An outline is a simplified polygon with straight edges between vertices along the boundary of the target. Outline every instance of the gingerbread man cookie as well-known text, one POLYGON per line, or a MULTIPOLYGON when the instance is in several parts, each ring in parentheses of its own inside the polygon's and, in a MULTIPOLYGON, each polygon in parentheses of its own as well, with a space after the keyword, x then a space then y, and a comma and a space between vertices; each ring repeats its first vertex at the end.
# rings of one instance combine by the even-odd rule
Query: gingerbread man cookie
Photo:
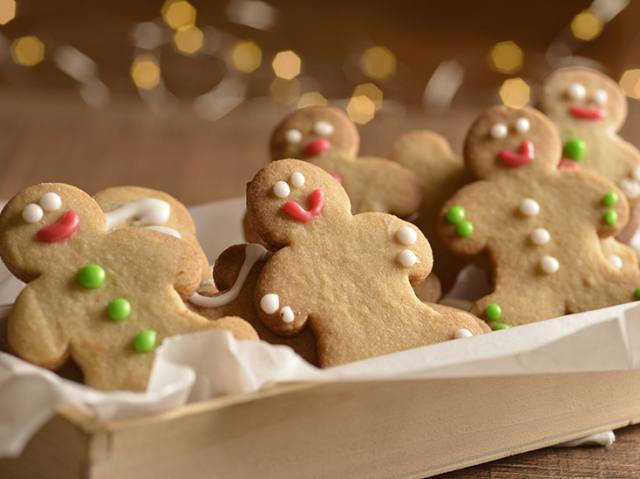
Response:
POLYGON ((256 307, 262 320, 271 331, 282 336, 294 336, 309 322, 317 342, 318 362, 322 368, 456 338, 480 334, 484 331, 473 316, 463 311, 441 314, 420 301, 413 292, 412 285, 423 280, 431 270, 432 258, 429 244, 417 227, 392 215, 380 213, 364 213, 352 215, 349 199, 345 191, 331 175, 308 162, 288 159, 273 162, 258 173, 248 186, 247 195, 248 214, 254 228, 267 243, 277 250, 266 262, 256 284, 256 307))
POLYGON ((197 331, 224 328, 230 330, 239 339, 257 339, 256 333, 248 323, 237 317, 228 317, 212 322, 188 310, 184 302, 200 285, 201 269, 197 254, 188 244, 169 235, 140 228, 122 228, 107 232, 105 216, 96 202, 82 191, 69 185, 48 183, 23 190, 8 203, 0 215, 0 254, 8 269, 20 279, 28 283, 15 302, 8 321, 8 341, 11 350, 24 359, 42 367, 57 369, 71 357, 82 369, 86 384, 104 390, 125 389, 139 392, 145 389, 152 366, 155 347, 167 336, 197 331))
POLYGON ((542 82, 538 107, 557 127, 564 145, 563 152, 564 159, 563 166, 578 167, 591 171, 612 181, 623 191, 629 202, 631 210, 631 218, 628 225, 616 238, 627 243, 640 225, 640 152, 636 147, 622 139, 617 133, 625 122, 628 108, 627 101, 619 85, 609 77, 599 72, 584 68, 569 68, 555 71, 542 82))
POLYGON ((636 269, 617 269, 603 256, 599 238, 612 236, 623 227, 628 216, 628 205, 622 193, 613 183, 588 171, 557 168, 561 158, 562 145, 558 132, 550 121, 536 109, 524 108, 519 110, 496 106, 482 114, 469 131, 465 145, 465 161, 470 173, 479 180, 464 187, 444 205, 439 221, 439 231, 445 243, 454 253, 471 256, 484 252, 488 253, 493 267, 493 292, 474 303, 471 311, 484 319, 513 326, 632 301, 640 284, 640 272, 636 269))

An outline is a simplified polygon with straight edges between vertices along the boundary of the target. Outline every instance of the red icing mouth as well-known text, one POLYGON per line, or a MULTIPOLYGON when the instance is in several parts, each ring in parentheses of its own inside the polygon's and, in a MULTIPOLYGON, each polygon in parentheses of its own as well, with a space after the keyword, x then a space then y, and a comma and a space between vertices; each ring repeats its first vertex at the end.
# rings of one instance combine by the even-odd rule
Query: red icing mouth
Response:
POLYGON ((526 140, 521 143, 520 149, 521 153, 516 153, 509 150, 501 150, 498 155, 500 159, 506 166, 513 167, 520 167, 526 165, 534 160, 534 147, 533 142, 526 140))
POLYGON ((316 189, 310 195, 312 202, 312 208, 308 211, 303 208, 295 201, 289 201, 285 203, 283 207, 286 213, 291 217, 296 220, 306 223, 310 221, 316 216, 320 214, 324 205, 324 194, 321 189, 316 189))
POLYGON ((325 138, 320 138, 313 140, 306 145, 303 152, 305 156, 319 156, 330 150, 332 146, 331 142, 325 138))
POLYGON ((51 243, 60 241, 69 237, 76 231, 80 221, 77 212, 69 209, 58 222, 44 227, 37 232, 37 236, 40 241, 51 243))
POLYGON ((579 105, 570 105, 569 110, 570 114, 577 118, 583 119, 594 120, 604 119, 607 115, 607 109, 596 109, 578 106, 579 105))

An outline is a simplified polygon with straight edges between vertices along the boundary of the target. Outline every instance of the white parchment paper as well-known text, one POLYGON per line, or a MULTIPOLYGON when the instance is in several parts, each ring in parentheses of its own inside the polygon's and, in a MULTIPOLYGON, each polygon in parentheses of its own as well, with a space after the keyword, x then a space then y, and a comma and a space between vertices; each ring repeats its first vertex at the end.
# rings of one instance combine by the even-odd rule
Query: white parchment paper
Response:
MULTIPOLYGON (((354 381, 487 376, 560 372, 576 372, 633 369, 640 367, 640 303, 631 303, 597 311, 563 317, 484 335, 428 346, 321 371, 308 364, 287 347, 270 345, 263 342, 238 342, 227 332, 211 331, 169 338, 158 349, 147 393, 101 392, 62 378, 51 372, 29 364, 8 354, 0 352, 0 457, 19 455, 31 436, 55 414, 57 406, 65 402, 75 402, 102 420, 120 419, 153 412, 225 394, 237 394, 292 381, 354 381)), ((242 242, 241 219, 244 213, 244 199, 240 198, 190 208, 197 226, 199 238, 207 256, 212 260, 228 246, 242 242)), ((11 302, 23 285, 10 277, 6 269, 0 269, 0 303, 11 302)), ((463 297, 465 292, 480 276, 471 269, 456 290, 463 297)))

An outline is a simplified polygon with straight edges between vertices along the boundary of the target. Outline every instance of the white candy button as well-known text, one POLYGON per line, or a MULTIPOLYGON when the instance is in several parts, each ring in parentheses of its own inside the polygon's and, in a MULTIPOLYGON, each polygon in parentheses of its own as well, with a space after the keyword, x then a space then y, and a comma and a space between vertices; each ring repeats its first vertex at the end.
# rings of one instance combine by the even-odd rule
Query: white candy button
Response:
POLYGON ((586 90, 584 86, 578 83, 573 83, 569 88, 567 93, 568 93, 569 98, 575 101, 576 100, 581 100, 585 98, 586 94, 586 90))
POLYGON ((302 134, 299 130, 293 129, 289 130, 285 133, 285 138, 287 142, 291 144, 295 144, 299 143, 302 139, 302 134))
POLYGON ((334 130, 334 127, 329 122, 325 121, 319 121, 314 124, 313 130, 314 129, 315 134, 322 136, 328 136, 332 134, 334 130))
POLYGON ((286 198, 290 193, 290 188, 288 184, 286 182, 282 181, 278 181, 274 186, 274 194, 280 198, 286 198))
POLYGON ((260 302, 260 306, 263 311, 268 314, 272 314, 276 312, 279 308, 279 298, 277 294, 268 294, 262 297, 260 302))
POLYGON ((505 124, 499 123, 492 126, 490 131, 490 135, 495 139, 501 139, 506 137, 508 132, 508 130, 505 124))
POLYGON ((22 212, 22 216, 24 220, 30 223, 35 223, 41 220, 43 216, 43 209, 38 205, 34 203, 30 203, 24 208, 22 212))
POLYGON ((621 269, 623 265, 623 261, 622 260, 619 256, 612 254, 607 257, 608 260, 616 270, 620 270, 621 269))
POLYGON ((550 239, 550 235, 548 231, 543 228, 536 228, 531 234, 531 239, 534 244, 539 245, 543 245, 547 243, 550 239))
POLYGON ((454 335, 454 339, 459 339, 471 337, 474 335, 471 332, 466 329, 460 329, 456 331, 454 335))
POLYGON ((404 266, 406 267, 410 267, 417 263, 417 259, 416 255, 411 251, 409 250, 404 250, 399 254, 397 258, 400 263, 404 266))
MULTIPOLYGON (((618 185, 621 189, 627 198, 634 199, 640 196, 640 180, 627 178, 623 178, 618 185)), ((634 178, 636 173, 634 169, 634 178)))
POLYGON ((54 211, 59 209, 62 203, 62 201, 59 195, 53 192, 49 192, 42 196, 39 202, 41 207, 46 211, 54 211))
POLYGON ((291 182, 293 186, 298 188, 303 186, 305 183, 305 178, 303 174, 299 172, 296 172, 292 174, 291 178, 291 182))
POLYGON ((529 120, 523 117, 524 118, 520 118, 517 120, 515 125, 518 132, 523 133, 528 132, 530 128, 530 124, 529 120))
POLYGON ((640 181, 640 166, 638 166, 634 168, 632 172, 632 175, 635 180, 640 181))
POLYGON ((601 107, 605 105, 607 103, 608 97, 608 96, 605 90, 600 89, 595 91, 592 95, 592 99, 594 103, 601 107))
POLYGON ((399 229, 396 234, 397 237, 400 242, 405 245, 410 245, 414 244, 417 240, 417 234, 415 230, 410 227, 406 226, 399 229))
POLYGON ((534 199, 528 198, 521 202, 519 208, 522 213, 527 216, 535 216, 539 213, 540 209, 539 205, 534 199))
POLYGON ((554 258, 550 256, 545 256, 540 260, 540 265, 542 269, 545 273, 550 274, 557 272, 559 268, 559 262, 554 258))
POLYGON ((287 306, 283 308, 282 309, 280 314, 282 321, 288 324, 294 321, 295 317, 294 313, 290 307, 287 306))

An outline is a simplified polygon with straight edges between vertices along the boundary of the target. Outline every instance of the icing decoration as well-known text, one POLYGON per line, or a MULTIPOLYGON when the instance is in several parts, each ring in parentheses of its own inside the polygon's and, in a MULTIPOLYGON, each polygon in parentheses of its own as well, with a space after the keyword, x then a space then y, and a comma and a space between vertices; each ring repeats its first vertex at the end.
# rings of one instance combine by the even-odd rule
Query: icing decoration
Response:
POLYGON ((456 331, 454 335, 454 339, 461 339, 471 337, 473 336, 471 332, 466 329, 460 329, 456 331))
POLYGON ((585 98, 586 96, 586 90, 584 86, 578 83, 573 83, 569 88, 567 92, 570 99, 575 100, 581 100, 585 98))
POLYGON ((623 191, 625 195, 630 199, 634 199, 640 196, 640 183, 638 180, 626 178, 623 178, 618 185, 623 191))
POLYGON ((416 256, 412 251, 408 250, 404 250, 399 254, 397 258, 400 263, 405 267, 410 267, 416 264, 417 260, 416 256))
POLYGON ((580 170, 581 168, 579 164, 576 161, 563 159, 558 165, 558 169, 567 169, 580 170))
POLYGON ((613 254, 607 257, 607 259, 616 270, 621 270, 623 263, 622 259, 618 256, 613 254))
POLYGON ((492 331, 495 331, 502 330, 510 328, 510 326, 506 324, 502 323, 498 323, 492 327, 492 331))
POLYGON ((77 230, 80 221, 79 216, 74 210, 68 210, 58 222, 44 227, 37 232, 37 236, 40 241, 51 243, 60 241, 69 237, 77 230))
POLYGON ((128 318, 131 312, 131 307, 130 302, 123 298, 119 298, 112 301, 108 306, 107 310, 107 314, 110 319, 114 321, 122 321, 128 318))
POLYGON ((550 234, 546 229, 542 228, 536 228, 531 234, 531 239, 534 244, 539 245, 543 245, 549 242, 550 238, 550 234))
POLYGON ((123 204, 111 211, 105 213, 106 223, 106 229, 108 230, 131 219, 137 219, 133 222, 134 226, 163 225, 168 222, 171 212, 170 204, 165 201, 155 198, 144 198, 137 201, 123 204))
POLYGON ((538 203, 534 200, 530 198, 525 198, 520 204, 519 208, 520 212, 527 216, 535 216, 539 214, 540 208, 538 203))
POLYGON ((313 207, 308 211, 303 208, 295 201, 289 201, 284 204, 283 207, 286 213, 293 219, 306 223, 312 220, 313 218, 321 213, 324 205, 324 194, 321 189, 316 189, 310 195, 313 207))
POLYGON ((318 156, 330 150, 332 146, 331 142, 325 138, 320 138, 313 140, 306 145, 303 152, 305 156, 318 156))
POLYGON ((618 195, 616 192, 612 191, 613 192, 608 192, 603 198, 603 204, 607 206, 611 206, 616 204, 619 200, 618 195))
POLYGON ((593 102, 602 107, 603 106, 607 103, 608 97, 608 96, 605 90, 601 89, 597 90, 593 93, 591 98, 593 102))
POLYGON ((473 232, 474 228, 472 223, 468 221, 464 221, 457 225, 456 231, 457 235, 461 237, 466 237, 470 236, 473 232))
POLYGON ((585 141, 579 138, 574 136, 569 139, 565 144, 563 148, 563 152, 564 156, 572 160, 577 161, 583 159, 585 154, 586 154, 587 146, 585 141))
POLYGON ((133 346, 135 351, 139 353, 146 353, 152 351, 155 347, 157 339, 156 332, 151 330, 146 330, 139 333, 135 338, 133 346))
POLYGON ((271 293, 262 297, 260 301, 260 306, 263 311, 268 314, 272 314, 276 312, 279 308, 279 295, 271 293))
POLYGON ((44 213, 42 208, 38 205, 34 203, 30 203, 24 208, 22 212, 22 218, 29 223, 35 223, 39 221, 43 218, 44 213))
POLYGON ((286 323, 290 323, 294 321, 295 317, 295 316, 292 310, 289 306, 283 307, 280 313, 281 319, 286 323))
MULTIPOLYGON (((220 295, 210 297, 194 293, 188 300, 201 307, 218 307, 229 303, 237 298, 243 285, 247 278, 251 270, 256 263, 264 259, 267 251, 262 245, 252 243, 247 245, 245 249, 245 259, 241 267, 238 277, 231 289, 220 295)), ((275 309, 271 312, 275 312, 278 308, 278 299, 277 295, 267 295, 261 299, 261 305, 267 296, 275 296, 275 309)), ((265 301, 273 304, 274 298, 270 298, 265 301)))
POLYGON ((106 273, 104 269, 100 266, 96 264, 89 264, 78 271, 77 280, 81 286, 87 289, 93 289, 97 288, 102 285, 106 278, 106 273))
POLYGON ((174 229, 168 227, 160 226, 147 226, 143 228, 146 229, 151 230, 159 232, 178 238, 178 239, 182 239, 180 233, 174 229))
POLYGON ((290 188, 288 184, 286 182, 282 181, 278 181, 274 186, 273 190, 276 196, 280 198, 286 198, 290 193, 290 188))
POLYGON ((494 125, 493 125, 490 130, 490 134, 492 138, 497 139, 501 139, 506 137, 507 136, 508 130, 505 124, 499 123, 494 125))
POLYGON ((516 122, 515 126, 517 131, 520 133, 524 133, 528 132, 530 128, 530 124, 529 120, 523 117, 524 118, 519 118, 516 122))
POLYGON ((454 206, 450 208, 446 215, 446 218, 449 223, 455 225, 460 224, 465 218, 466 214, 464 208, 461 206, 454 206))
POLYGON ((314 124, 313 128, 314 132, 318 135, 324 136, 328 136, 332 134, 334 130, 334 127, 329 122, 325 121, 319 121, 314 124))
POLYGON ((299 172, 294 172, 291 176, 291 182, 294 187, 298 188, 302 187, 305 183, 305 178, 303 174, 299 172))
POLYGON ((608 112, 604 109, 598 108, 595 109, 593 108, 584 107, 577 105, 570 105, 569 110, 570 114, 577 118, 591 120, 597 120, 605 118, 608 112))
POLYGON ((302 139, 302 134, 299 130, 293 129, 289 130, 285 133, 285 138, 287 142, 291 144, 295 144, 299 143, 302 139))
POLYGON ((342 179, 341 176, 335 173, 330 173, 331 176, 338 181, 338 183, 342 185, 344 184, 342 179))
POLYGON ((397 231, 396 236, 400 243, 406 245, 410 245, 414 244, 417 240, 417 235, 416 231, 412 228, 407 226, 404 226, 397 231))
POLYGON ((517 153, 504 149, 500 151, 498 155, 500 159, 506 166, 513 167, 520 167, 525 165, 534 160, 534 147, 533 142, 526 140, 521 143, 520 148, 521 152, 517 153))
POLYGON ((44 194, 41 198, 39 202, 41 207, 46 211, 54 211, 59 209, 62 205, 62 201, 59 195, 50 191, 49 193, 44 194))
POLYGON ((494 303, 487 306, 485 310, 485 315, 489 320, 494 321, 498 320, 501 316, 502 312, 501 307, 497 304, 494 303))
POLYGON ((540 265, 542 269, 545 273, 550 274, 557 272, 559 268, 559 262, 553 257, 549 256, 545 256, 540 260, 540 265))
POLYGON ((607 225, 611 226, 615 226, 616 225, 618 220, 618 216, 617 211, 613 210, 609 210, 605 213, 604 217, 604 221, 607 225))

